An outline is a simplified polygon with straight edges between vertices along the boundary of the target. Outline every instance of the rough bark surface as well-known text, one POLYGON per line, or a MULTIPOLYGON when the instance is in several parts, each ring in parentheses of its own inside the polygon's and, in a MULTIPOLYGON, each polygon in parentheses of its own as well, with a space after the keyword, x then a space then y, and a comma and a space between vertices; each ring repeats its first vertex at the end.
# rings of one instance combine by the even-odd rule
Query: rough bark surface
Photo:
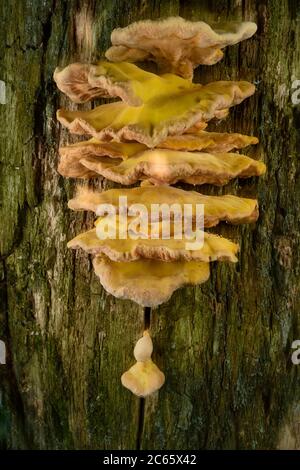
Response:
POLYGON ((300 77, 300 12, 296 2, 285 0, 256 1, 244 0, 217 1, 141 0, 66 1, 60 0, 8 0, 1 3, 0 52, 0 79, 6 82, 6 105, 0 104, 1 204, 0 208, 1 284, 0 339, 5 341, 8 354, 6 365, 0 365, 0 439, 2 447, 15 448, 183 449, 300 448, 299 369, 291 361, 291 343, 300 337, 300 227, 299 216, 300 184, 299 144, 300 118, 299 106, 292 103, 292 82, 300 77), (71 106, 69 101, 58 92, 52 79, 54 67, 78 60, 95 60, 109 47, 111 30, 139 19, 156 18, 178 14, 190 20, 250 20, 258 22, 258 32, 252 39, 227 49, 224 60, 215 66, 197 68, 195 79, 204 83, 219 79, 245 79, 257 83, 257 94, 231 112, 230 117, 217 129, 254 134, 260 138, 259 148, 248 151, 250 155, 261 155, 268 167, 266 178, 234 182, 221 189, 201 186, 201 191, 213 194, 231 193, 260 198, 261 217, 254 226, 220 227, 217 231, 239 241, 241 249, 238 265, 214 264, 210 281, 200 287, 181 289, 161 308, 145 312, 130 301, 119 301, 104 292, 93 272, 91 261, 84 253, 67 251, 66 241, 92 225, 92 215, 68 211, 67 201, 73 194, 75 184, 57 174, 58 146, 76 140, 56 123, 55 112, 60 105, 71 106), (149 322, 155 349, 154 360, 166 374, 166 384, 157 395, 141 401, 121 386, 120 376, 133 362, 133 345, 149 322))

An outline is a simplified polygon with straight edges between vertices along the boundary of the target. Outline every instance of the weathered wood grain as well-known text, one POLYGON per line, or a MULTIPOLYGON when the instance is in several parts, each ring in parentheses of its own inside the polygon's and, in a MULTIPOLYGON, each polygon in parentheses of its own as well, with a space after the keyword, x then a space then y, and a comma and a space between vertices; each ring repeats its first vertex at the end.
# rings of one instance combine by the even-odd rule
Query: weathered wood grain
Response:
POLYGON ((5 338, 8 351, 8 364, 0 367, 1 392, 0 421, 0 439, 3 447, 22 448, 164 448, 248 448, 298 447, 299 369, 291 363, 291 343, 300 337, 300 262, 299 258, 300 232, 299 210, 300 186, 299 144, 300 110, 291 101, 292 81, 300 78, 300 13, 295 2, 286 0, 254 1, 116 1, 9 0, 1 3, 0 53, 1 79, 7 83, 7 105, 1 105, 0 174, 1 311, 0 338, 5 338), (93 273, 90 259, 82 253, 73 254, 66 249, 66 240, 92 225, 92 215, 71 213, 67 208, 67 199, 73 195, 74 183, 59 176, 56 170, 58 144, 76 140, 55 122, 56 107, 71 105, 56 89, 52 77, 54 67, 76 60, 93 60, 101 56, 110 43, 109 38, 112 29, 142 18, 156 18, 178 14, 188 19, 211 21, 245 19, 258 22, 258 31, 254 38, 227 50, 223 61, 212 67, 198 67, 195 79, 204 83, 219 79, 246 79, 257 84, 257 94, 232 111, 230 117, 217 129, 256 134, 260 139, 259 148, 248 150, 251 155, 261 155, 269 168, 265 178, 232 183, 222 189, 201 186, 201 191, 213 194, 232 193, 259 197, 262 216, 254 226, 220 227, 217 231, 239 241, 241 245, 240 262, 235 266, 213 265, 211 280, 201 287, 180 289, 165 306, 146 313, 132 302, 117 300, 104 292, 93 273), (166 384, 158 395, 142 401, 121 387, 120 376, 133 362, 132 349, 146 322, 150 323, 155 349, 154 359, 166 375, 166 384))

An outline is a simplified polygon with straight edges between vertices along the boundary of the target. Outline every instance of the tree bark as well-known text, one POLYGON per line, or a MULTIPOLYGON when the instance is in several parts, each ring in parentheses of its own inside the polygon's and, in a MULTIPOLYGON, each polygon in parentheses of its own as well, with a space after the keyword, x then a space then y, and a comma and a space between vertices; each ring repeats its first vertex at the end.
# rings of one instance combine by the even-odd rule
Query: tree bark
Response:
MULTIPOLYGON (((0 337, 7 347, 7 365, 0 365, 0 441, 3 448, 50 449, 217 449, 300 448, 299 368, 291 362, 291 343, 300 337, 300 261, 299 257, 300 235, 299 207, 300 193, 299 137, 300 123, 299 106, 292 103, 292 82, 300 78, 300 12, 296 2, 285 0, 256 1, 244 0, 217 1, 141 0, 66 1, 60 0, 9 0, 1 3, 0 51, 1 79, 6 83, 6 104, 0 104, 1 122, 1 191, 0 224, 1 260, 1 298, 0 337), (211 67, 198 67, 194 81, 241 79, 257 84, 257 94, 234 109, 218 129, 258 135, 260 145, 247 153, 263 158, 269 170, 264 178, 233 182, 221 189, 206 186, 197 189, 207 194, 230 193, 259 198, 260 218, 254 226, 219 226, 216 231, 240 242, 239 264, 232 266, 224 263, 212 264, 210 281, 200 287, 189 287, 177 291, 169 302, 159 308, 145 311, 132 302, 117 300, 104 291, 93 272, 90 258, 84 253, 67 251, 66 242, 76 234, 93 226, 93 215, 85 213, 71 213, 66 202, 74 194, 75 182, 61 177, 57 172, 59 144, 75 141, 56 121, 56 108, 74 106, 57 90, 52 78, 54 67, 76 61, 88 61, 98 59, 109 46, 111 30, 141 19, 153 19, 177 14, 187 19, 208 21, 249 20, 258 22, 258 31, 252 39, 227 49, 223 61, 211 67), (142 401, 121 386, 120 376, 133 362, 133 347, 146 325, 150 327, 155 349, 154 360, 166 375, 166 382, 159 394, 142 401)), ((109 188, 109 184, 98 179, 94 186, 109 188)))

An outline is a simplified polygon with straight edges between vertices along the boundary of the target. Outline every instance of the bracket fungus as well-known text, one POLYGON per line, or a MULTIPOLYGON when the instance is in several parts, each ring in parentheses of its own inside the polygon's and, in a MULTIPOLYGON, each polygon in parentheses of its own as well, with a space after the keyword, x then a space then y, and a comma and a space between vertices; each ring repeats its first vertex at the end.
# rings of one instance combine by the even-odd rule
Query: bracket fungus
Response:
POLYGON ((228 152, 234 149, 240 149, 249 145, 258 144, 258 138, 253 136, 249 136, 237 133, 226 133, 210 132, 201 130, 196 133, 191 133, 174 136, 170 136, 164 141, 160 143, 159 147, 162 148, 177 150, 194 151, 201 151, 205 150, 210 152, 214 152, 218 153, 223 152, 228 152))
POLYGON ((135 155, 139 152, 145 150, 147 147, 142 144, 133 142, 129 143, 115 142, 101 142, 94 138, 87 141, 83 141, 70 145, 59 148, 60 159, 58 167, 58 170, 60 174, 67 177, 80 178, 91 178, 99 175, 94 171, 89 170, 83 163, 84 159, 89 159, 89 161, 106 161, 114 158, 124 160, 131 156, 135 155))
POLYGON ((90 210, 97 214, 97 210, 98 206, 108 204, 114 206, 118 213, 119 201, 119 197, 126 197, 128 206, 138 203, 143 204, 149 213, 151 212, 151 205, 155 204, 159 205, 164 204, 172 205, 175 202, 184 208, 184 204, 191 204, 193 212, 191 217, 195 218, 195 209, 197 204, 204 204, 204 226, 207 228, 215 226, 221 221, 228 222, 232 224, 251 223, 257 220, 259 213, 257 200, 248 198, 243 198, 232 195, 216 196, 204 195, 194 191, 187 191, 166 185, 162 185, 159 190, 153 185, 127 189, 126 188, 112 189, 102 192, 97 192, 90 189, 83 188, 79 188, 75 197, 68 202, 69 208, 73 210, 90 210))
MULTIPOLYGON (((234 224, 255 222, 258 217, 258 204, 256 200, 232 195, 212 196, 168 186, 179 181, 195 184, 207 183, 221 185, 236 177, 260 176, 266 171, 264 163, 242 154, 229 152, 258 142, 258 138, 235 133, 204 132, 209 120, 226 118, 230 109, 252 95, 255 90, 254 85, 246 81, 219 81, 204 85, 192 82, 193 69, 200 64, 214 64, 222 58, 225 47, 251 37, 256 32, 256 24, 249 22, 219 24, 211 26, 201 21, 191 22, 179 17, 155 21, 141 21, 113 31, 111 36, 112 46, 105 54, 110 61, 102 60, 95 64, 73 63, 63 69, 56 68, 54 75, 58 88, 76 103, 83 103, 98 98, 119 98, 119 101, 107 103, 90 110, 58 110, 57 119, 73 133, 92 136, 89 140, 59 148, 60 160, 58 170, 63 176, 89 179, 99 175, 127 186, 141 180, 141 187, 115 189, 99 192, 81 187, 68 204, 72 210, 91 210, 98 216, 94 228, 78 235, 67 243, 69 248, 80 249, 94 256, 93 265, 95 272, 106 291, 119 298, 132 300, 143 306, 154 307, 168 300, 174 291, 184 285, 197 285, 206 281, 210 274, 209 262, 218 261, 236 262, 239 246, 235 242, 204 230, 223 221, 234 224), (154 61, 165 74, 159 75, 141 69, 133 63, 144 60, 154 61), (154 204, 158 210, 154 218, 152 211, 154 204), (125 205, 125 222, 121 199, 125 205), (186 215, 187 204, 190 210, 186 215)), ((153 347, 149 332, 145 331, 133 350, 137 363, 121 376, 122 384, 138 396, 145 397, 159 389, 164 384, 165 376, 151 360, 153 347)))
POLYGON ((233 45, 251 37, 257 30, 256 24, 252 22, 233 22, 216 24, 211 26, 202 21, 194 22, 186 20, 180 17, 170 17, 162 20, 149 20, 135 22, 124 28, 116 28, 111 34, 112 46, 106 52, 106 58, 114 62, 127 61, 132 62, 149 60, 156 62, 161 70, 172 72, 187 78, 192 78, 194 68, 201 64, 212 65, 222 59, 223 55, 222 49, 229 45, 233 45))
POLYGON ((171 135, 181 134, 199 122, 205 122, 214 118, 217 112, 238 104, 254 93, 255 89, 254 85, 245 81, 220 81, 210 83, 206 85, 197 87, 190 90, 185 90, 177 96, 169 95, 155 98, 140 106, 130 106, 123 102, 108 103, 97 107, 89 111, 74 111, 62 109, 58 110, 57 115, 58 120, 69 129, 72 133, 84 135, 88 134, 100 140, 135 141, 143 143, 149 147, 154 147, 171 135))
POLYGON ((162 99, 166 97, 174 96, 200 88, 201 84, 195 84, 190 81, 169 73, 161 76, 144 70, 133 64, 125 62, 121 62, 116 64, 105 61, 99 61, 96 65, 75 63, 71 64, 63 69, 57 68, 54 73, 54 79, 59 89, 67 95, 73 102, 82 103, 89 101, 95 98, 108 98, 119 97, 124 102, 131 106, 140 106, 154 99, 162 99))
MULTIPOLYGON (((59 148, 60 158, 58 169, 59 173, 65 177, 82 178, 91 178, 99 176, 99 171, 91 169, 91 165, 97 165, 99 161, 104 163, 111 158, 117 158, 121 160, 125 160, 136 155, 140 152, 147 150, 147 147, 143 144, 132 142, 128 143, 118 142, 102 142, 92 137, 91 139, 59 148), (98 157, 110 157, 105 159, 98 157)), ((237 134, 210 132, 201 130, 194 134, 184 134, 176 136, 170 136, 164 141, 159 144, 159 149, 164 149, 188 151, 199 151, 203 150, 216 153, 223 152, 227 152, 233 149, 239 149, 258 142, 258 138, 235 133, 237 134)))
POLYGON ((99 254, 104 254, 114 261, 121 261, 128 262, 144 258, 149 259, 155 259, 167 261, 182 260, 190 261, 194 260, 199 261, 208 262, 220 260, 233 262, 237 261, 236 255, 239 248, 237 244, 227 239, 212 233, 204 232, 204 243, 202 248, 192 250, 186 249, 186 245, 191 243, 198 238, 195 234, 194 240, 190 238, 185 238, 183 233, 182 239, 178 239, 172 238, 164 240, 158 239, 134 239, 128 238, 124 240, 108 238, 104 240, 99 239, 96 233, 96 229, 92 229, 88 231, 80 234, 67 243, 68 248, 77 249, 82 248, 85 252, 96 255, 99 254))
POLYGON ((123 386, 128 389, 134 394, 140 397, 145 397, 150 395, 160 389, 163 385, 165 381, 165 377, 163 373, 154 363, 151 358, 153 350, 153 344, 148 331, 144 331, 143 337, 138 340, 134 349, 134 356, 137 362, 127 371, 122 375, 121 380, 123 386))
POLYGON ((109 158, 102 158, 86 157, 81 159, 80 163, 87 168, 92 171, 103 176, 109 180, 126 185, 130 185, 142 180, 147 179, 158 184, 173 184, 179 181, 198 185, 210 183, 210 184, 221 185, 227 184, 230 180, 237 177, 244 178, 262 175, 265 171, 265 166, 263 162, 257 161, 250 158, 245 155, 234 153, 209 153, 187 152, 164 149, 152 149, 138 154, 123 161, 109 158))
POLYGON ((174 291, 185 285, 198 285, 208 280, 209 276, 209 263, 194 261, 175 261, 171 263, 159 260, 147 259, 142 259, 130 262, 116 262, 104 255, 99 255, 94 258, 93 263, 95 273, 99 278, 102 285, 107 292, 118 298, 132 300, 144 307, 155 307, 169 300, 174 291))

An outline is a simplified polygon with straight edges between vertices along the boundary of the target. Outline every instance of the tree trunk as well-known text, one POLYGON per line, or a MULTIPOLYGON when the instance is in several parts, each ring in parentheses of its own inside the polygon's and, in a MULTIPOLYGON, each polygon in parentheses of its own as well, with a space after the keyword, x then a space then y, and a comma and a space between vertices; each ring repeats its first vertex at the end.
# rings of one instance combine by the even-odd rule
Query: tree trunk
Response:
MULTIPOLYGON (((300 13, 296 2, 285 0, 256 1, 244 0, 219 1, 93 0, 9 0, 1 3, 0 51, 1 79, 6 83, 6 104, 0 104, 1 122, 1 216, 0 220, 1 258, 1 307, 0 338, 6 343, 7 363, 0 366, 0 438, 3 448, 65 449, 215 449, 300 448, 299 368, 291 362, 292 342, 300 337, 300 262, 299 257, 300 235, 299 208, 300 190, 299 138, 300 120, 299 105, 292 103, 293 81, 300 78, 300 13), (247 19, 258 23, 258 31, 252 39, 227 49, 223 60, 218 65, 198 67, 194 81, 205 83, 215 80, 243 79, 257 84, 257 94, 234 109, 218 129, 253 134, 259 136, 260 144, 248 152, 263 159, 269 168, 264 178, 233 182, 221 189, 206 186, 197 189, 207 194, 230 193, 259 198, 260 218, 254 226, 219 226, 216 231, 240 242, 241 249, 238 265, 212 264, 210 280, 201 287, 187 287, 176 292, 168 303, 156 309, 142 309, 132 302, 117 300, 104 291, 93 272, 91 260, 85 253, 68 250, 65 243, 76 234, 93 226, 93 215, 68 211, 67 200, 73 195, 76 182, 62 178, 57 172, 59 144, 77 140, 57 123, 55 113, 59 106, 75 107, 57 90, 52 78, 54 67, 72 62, 96 60, 110 46, 110 31, 140 19, 153 19, 172 15, 209 22, 247 19), (133 346, 149 323, 154 344, 154 360, 166 375, 166 383, 159 393, 145 400, 135 397, 121 385, 120 376, 133 362, 133 346)), ((98 179, 94 185, 106 188, 110 185, 98 179)))

